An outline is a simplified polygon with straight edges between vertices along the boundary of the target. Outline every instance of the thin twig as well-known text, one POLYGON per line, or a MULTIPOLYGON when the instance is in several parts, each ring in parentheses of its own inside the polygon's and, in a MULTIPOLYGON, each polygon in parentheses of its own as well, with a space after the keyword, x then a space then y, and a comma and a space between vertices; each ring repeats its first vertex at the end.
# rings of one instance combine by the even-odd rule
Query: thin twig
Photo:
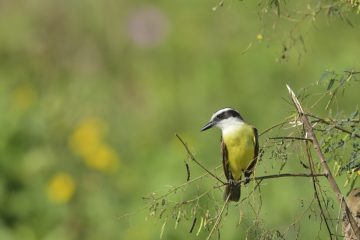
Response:
POLYGON ((209 174, 220 182, 224 184, 226 183, 223 181, 218 177, 206 168, 199 162, 196 159, 189 149, 187 145, 177 133, 175 134, 177 138, 178 138, 185 148, 188 154, 192 161, 193 161, 204 170, 209 174))
POLYGON ((312 141, 311 139, 307 138, 299 137, 295 137, 285 136, 283 137, 271 137, 268 139, 278 140, 276 139, 287 140, 301 140, 308 141, 312 141))
MULTIPOLYGON (((328 223, 327 217, 325 215, 320 199, 318 192, 317 185, 319 183, 317 179, 314 177, 312 177, 312 183, 315 195, 319 208, 320 208, 321 216, 322 217, 324 221, 330 237, 331 240, 332 238, 332 233, 330 227, 328 223)), ((314 170, 314 163, 309 146, 309 144, 310 143, 306 142, 305 143, 306 152, 308 160, 311 173, 313 174, 314 170)))
MULTIPOLYGON (((166 193, 152 200, 154 200, 156 201, 161 199, 167 196, 181 188, 192 183, 205 177, 209 175, 209 173, 205 173, 205 174, 199 176, 186 182, 175 187, 171 189, 166 193)), ((220 168, 221 167, 223 167, 220 165, 216 167, 211 171, 214 171, 220 168)))
MULTIPOLYGON (((250 198, 251 195, 259 188, 260 188, 260 184, 262 183, 262 180, 258 180, 260 181, 256 181, 256 185, 255 186, 248 195, 241 200, 241 203, 245 201, 246 199, 250 198)), ((260 200, 261 198, 261 192, 259 192, 260 200)), ((261 199, 260 202, 261 204, 261 199)))
POLYGON ((300 118, 305 128, 308 137, 312 139, 313 147, 319 158, 319 160, 323 167, 325 172, 327 175, 327 179, 331 187, 335 193, 339 202, 345 213, 345 214, 351 225, 351 227, 358 239, 360 239, 360 230, 349 209, 344 197, 341 192, 334 178, 328 165, 325 157, 320 147, 320 145, 314 132, 311 124, 300 103, 292 89, 287 85, 288 90, 300 118))
POLYGON ((336 95, 338 90, 339 90, 339 86, 335 88, 335 89, 331 94, 331 96, 327 103, 326 107, 325 105, 325 110, 327 110, 331 107, 330 106, 335 98, 336 95))
POLYGON ((206 239, 207 240, 209 240, 211 237, 213 233, 217 227, 221 219, 222 214, 225 208, 229 201, 230 195, 232 194, 228 194, 228 195, 224 204, 222 208, 217 217, 213 227, 210 232, 206 239))
MULTIPOLYGON (((338 234, 339 224, 340 226, 340 221, 338 220, 336 225, 335 232, 336 236, 338 234)), ((340 219, 341 215, 341 208, 339 208, 338 215, 338 219, 340 219)))
POLYGON ((136 214, 146 209, 148 209, 148 208, 147 204, 146 206, 144 206, 140 208, 137 210, 130 212, 125 213, 117 217, 119 219, 131 216, 136 214))
MULTIPOLYGON (((331 215, 329 208, 329 203, 330 203, 328 199, 330 198, 326 195, 326 191, 322 189, 322 187, 319 183, 317 183, 319 190, 319 194, 320 192, 322 203, 323 201, 323 206, 325 206, 325 212, 327 212, 328 216, 332 216, 331 215)), ((327 218, 331 224, 332 228, 334 228, 335 227, 333 221, 337 221, 340 219, 336 218, 331 218, 329 217, 327 218)), ((332 233, 332 236, 334 236, 334 233, 332 233)), ((338 239, 337 237, 336 239, 338 239)))
POLYGON ((345 71, 343 72, 347 73, 351 75, 360 74, 360 71, 356 71, 350 70, 352 71, 345 71))
POLYGON ((181 204, 187 204, 192 202, 197 201, 203 197, 205 196, 212 191, 213 191, 213 188, 211 188, 206 191, 196 196, 195 198, 187 200, 182 201, 181 204))
POLYGON ((354 133, 353 132, 341 127, 337 125, 332 121, 321 118, 312 114, 307 113, 306 115, 317 119, 320 122, 325 124, 330 125, 337 129, 341 131, 349 134, 354 136, 358 138, 360 138, 360 134, 354 133))
MULTIPOLYGON (((245 183, 243 182, 250 181, 261 181, 266 179, 270 179, 288 177, 327 177, 327 174, 325 173, 312 174, 304 173, 281 173, 283 174, 278 174, 262 176, 248 178, 248 179, 236 181, 236 184, 245 183)), ((216 186, 213 188, 218 188, 226 185, 229 183, 225 183, 222 185, 216 186)))
MULTIPOLYGON (((325 173, 313 174, 301 173, 295 174, 297 173, 281 173, 283 174, 278 174, 263 176, 255 177, 247 179, 251 181, 253 180, 257 181, 258 180, 270 179, 274 178, 291 177, 319 177, 323 176, 327 177, 327 174, 325 173)), ((241 180, 236 183, 241 183, 247 181, 245 180, 241 180)))
POLYGON ((260 133, 259 136, 261 136, 265 134, 273 129, 277 127, 282 126, 290 121, 287 120, 285 121, 284 121, 280 123, 274 125, 260 133))

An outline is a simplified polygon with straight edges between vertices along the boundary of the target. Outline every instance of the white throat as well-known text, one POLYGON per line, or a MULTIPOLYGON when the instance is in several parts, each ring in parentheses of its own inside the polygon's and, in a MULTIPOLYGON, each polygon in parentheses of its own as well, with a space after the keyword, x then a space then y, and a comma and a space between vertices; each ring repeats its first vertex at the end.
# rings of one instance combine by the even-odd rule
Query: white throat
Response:
POLYGON ((221 129, 223 134, 225 134, 229 132, 231 132, 240 128, 245 124, 241 119, 233 117, 232 117, 222 120, 216 124, 216 128, 217 127, 221 129))

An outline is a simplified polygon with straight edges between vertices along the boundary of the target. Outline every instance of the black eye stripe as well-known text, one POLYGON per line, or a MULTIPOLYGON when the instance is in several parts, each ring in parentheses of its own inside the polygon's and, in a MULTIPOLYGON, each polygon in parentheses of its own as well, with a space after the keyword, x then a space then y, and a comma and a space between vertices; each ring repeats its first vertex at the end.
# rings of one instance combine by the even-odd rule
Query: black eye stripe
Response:
POLYGON ((224 112, 222 113, 217 117, 220 119, 224 119, 226 117, 226 113, 228 112, 224 112))
POLYGON ((231 110, 226 111, 221 113, 218 115, 217 115, 215 119, 218 120, 226 119, 232 117, 237 117, 241 119, 242 119, 241 115, 236 111, 231 109, 231 110))

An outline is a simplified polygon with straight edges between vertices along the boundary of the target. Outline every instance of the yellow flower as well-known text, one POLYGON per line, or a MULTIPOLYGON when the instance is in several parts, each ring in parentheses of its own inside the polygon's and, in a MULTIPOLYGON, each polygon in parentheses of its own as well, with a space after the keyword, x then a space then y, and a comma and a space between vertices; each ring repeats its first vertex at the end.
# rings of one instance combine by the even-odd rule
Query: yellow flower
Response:
POLYGON ((103 142, 103 138, 105 126, 103 122, 98 119, 90 118, 83 121, 78 127, 71 135, 69 139, 69 145, 73 152, 79 155, 84 160, 88 167, 101 171, 106 171, 110 172, 116 170, 118 162, 118 157, 115 151, 109 146, 103 142))
POLYGON ((104 125, 103 122, 97 119, 90 118, 83 121, 73 133, 70 137, 69 142, 70 148, 76 153, 82 156, 91 154, 94 148, 96 148, 101 145, 102 137, 104 129, 104 125))
POLYGON ((58 203, 65 203, 69 201, 73 195, 75 191, 75 184, 71 176, 65 173, 58 173, 49 181, 47 189, 48 198, 53 202, 58 203))
POLYGON ((259 34, 256 36, 257 40, 263 40, 263 38, 264 38, 262 34, 259 34))
POLYGON ((33 87, 28 84, 22 84, 14 89, 12 93, 12 101, 15 109, 20 111, 24 111, 31 107, 31 106, 36 99, 37 95, 37 94, 33 87))
POLYGON ((90 155, 85 156, 85 160, 88 166, 97 170, 102 171, 111 171, 109 172, 116 170, 117 166, 118 158, 116 153, 113 149, 108 146, 104 144, 103 144, 95 148, 94 148, 90 155))

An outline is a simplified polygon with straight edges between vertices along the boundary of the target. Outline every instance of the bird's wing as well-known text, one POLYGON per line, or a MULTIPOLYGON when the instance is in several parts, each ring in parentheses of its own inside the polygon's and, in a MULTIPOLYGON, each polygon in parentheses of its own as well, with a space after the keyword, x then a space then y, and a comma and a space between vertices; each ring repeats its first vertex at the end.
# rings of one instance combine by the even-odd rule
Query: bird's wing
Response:
POLYGON ((225 144, 223 140, 223 138, 221 138, 221 144, 222 160, 224 173, 226 177, 227 180, 232 179, 232 176, 229 168, 228 155, 228 151, 225 144))
POLYGON ((247 178, 251 175, 254 170, 254 168, 257 162, 258 158, 259 150, 258 133, 257 129, 254 127, 253 126, 254 138, 254 147, 255 145, 254 152, 254 158, 248 167, 245 172, 245 177, 247 178))

